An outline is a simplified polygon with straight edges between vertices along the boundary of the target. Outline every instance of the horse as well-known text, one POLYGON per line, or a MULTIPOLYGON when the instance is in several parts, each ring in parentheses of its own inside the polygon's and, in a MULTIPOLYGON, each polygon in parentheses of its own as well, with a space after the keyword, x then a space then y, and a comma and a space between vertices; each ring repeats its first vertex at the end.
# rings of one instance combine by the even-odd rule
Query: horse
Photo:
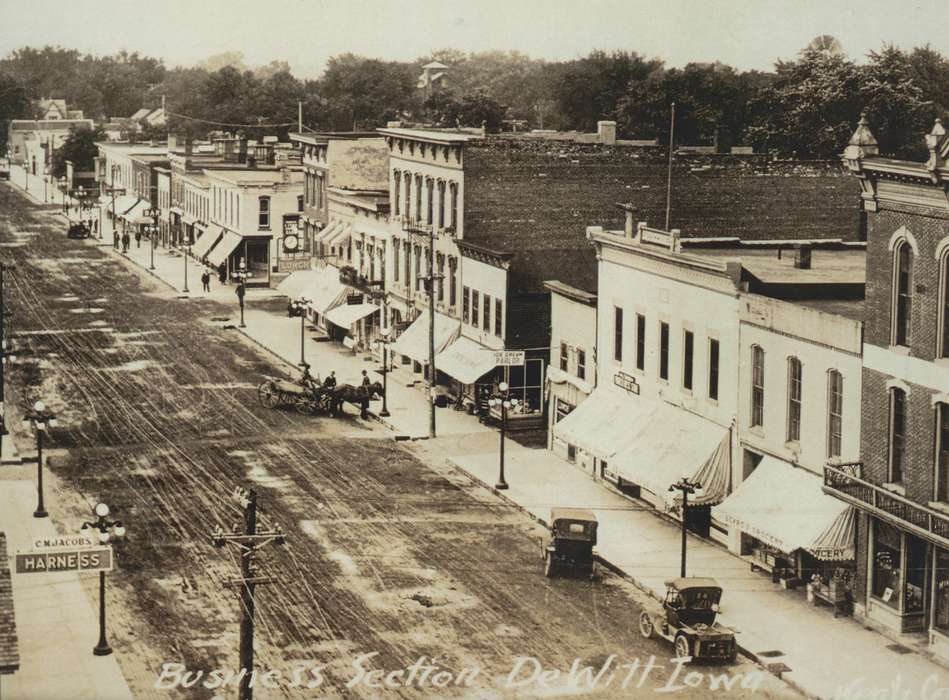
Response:
POLYGON ((344 414, 343 403, 348 402, 359 406, 363 415, 368 409, 370 399, 383 395, 383 385, 379 382, 375 382, 367 386, 357 386, 350 384, 339 384, 331 391, 332 401, 332 415, 344 414))

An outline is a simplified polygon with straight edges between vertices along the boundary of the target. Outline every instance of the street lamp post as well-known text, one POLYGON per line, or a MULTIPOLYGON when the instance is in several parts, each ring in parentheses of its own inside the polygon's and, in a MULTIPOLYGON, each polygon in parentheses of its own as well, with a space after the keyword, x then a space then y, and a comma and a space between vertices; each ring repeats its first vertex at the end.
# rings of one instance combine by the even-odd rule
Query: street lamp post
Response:
POLYGON ((66 178, 62 176, 59 180, 59 184, 62 192, 62 211, 68 215, 68 209, 66 203, 66 178))
MULTIPOLYGON (((379 342, 383 345, 383 367, 382 371, 383 377, 383 405, 379 415, 381 417, 389 417, 390 414, 387 408, 387 378, 389 371, 389 364, 388 345, 392 342, 391 335, 391 330, 387 325, 381 329, 379 342)), ((383 321, 387 323, 386 319, 383 321)))
POLYGON ((5 368, 6 362, 14 360, 15 356, 8 352, 5 331, 5 318, 7 314, 4 302, 4 273, 8 270, 14 270, 16 265, 0 263, 0 454, 2 454, 2 445, 3 437, 8 433, 5 421, 5 368))
POLYGON ((152 207, 144 211, 144 216, 152 218, 152 223, 149 230, 150 248, 150 270, 155 270, 154 259, 155 238, 157 237, 159 225, 158 220, 161 211, 156 207, 152 207))
POLYGON ((300 366, 306 369, 307 365, 305 358, 305 333, 306 311, 309 307, 311 302, 307 299, 302 297, 292 301, 291 306, 295 312, 299 314, 301 320, 300 329, 300 347, 301 355, 300 366))
POLYGON ((509 398, 509 385, 505 382, 499 383, 497 392, 489 400, 489 406, 500 406, 501 416, 500 441, 499 462, 499 479, 494 488, 500 490, 505 490, 510 488, 505 479, 505 435, 508 409, 518 405, 518 400, 509 398))
MULTIPOLYGON (((99 543, 105 545, 113 538, 120 539, 125 536, 125 529, 121 522, 109 520, 110 509, 107 504, 100 502, 93 508, 97 519, 92 522, 84 522, 81 528, 81 533, 86 534, 92 529, 97 530, 96 536, 99 543)), ((93 650, 94 655, 103 656, 111 654, 113 650, 108 643, 106 636, 106 608, 105 585, 105 570, 100 570, 99 574, 100 604, 99 627, 99 640, 93 650)))
POLYGON ((189 237, 186 252, 183 256, 184 273, 184 282, 183 293, 189 293, 188 282, 188 260, 191 254, 191 243, 189 237))
POLYGON ((682 523, 681 534, 681 558, 680 575, 682 578, 686 577, 687 526, 688 495, 692 494, 699 498, 703 494, 703 490, 700 484, 684 477, 677 482, 669 486, 669 492, 680 491, 682 495, 682 502, 681 519, 682 523))
POLYGON ((236 291, 239 303, 240 311, 240 319, 239 328, 245 328, 246 326, 244 320, 244 310, 245 284, 246 278, 251 275, 246 270, 245 263, 242 261, 238 270, 235 274, 238 280, 238 285, 236 291))
POLYGON ((24 428, 28 429, 32 426, 35 431, 37 443, 37 484, 38 504, 33 517, 40 518, 47 517, 48 513, 45 509, 43 495, 43 437, 47 429, 57 424, 55 415, 46 409, 45 404, 41 401, 36 401, 32 410, 26 413, 22 422, 24 428))

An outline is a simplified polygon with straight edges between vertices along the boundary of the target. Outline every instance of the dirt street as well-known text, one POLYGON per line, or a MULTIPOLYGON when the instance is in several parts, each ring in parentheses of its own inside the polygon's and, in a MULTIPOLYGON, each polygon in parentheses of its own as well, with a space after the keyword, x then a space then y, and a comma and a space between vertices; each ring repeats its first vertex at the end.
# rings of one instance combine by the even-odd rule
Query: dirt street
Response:
POLYGON ((232 492, 238 485, 258 490, 264 526, 279 524, 287 533, 287 546, 269 545, 258 558, 260 573, 277 581, 257 588, 257 667, 275 672, 256 686, 255 697, 523 697, 585 694, 592 697, 644 697, 661 688, 682 685, 672 696, 785 697, 790 691, 770 675, 753 682, 758 669, 745 660, 733 667, 676 668, 668 644, 641 638, 637 625, 641 594, 608 572, 597 581, 543 577, 536 523, 437 460, 425 465, 378 424, 360 421, 351 406, 347 417, 309 416, 260 406, 255 388, 264 376, 282 374, 269 358, 211 318, 234 317, 236 310, 207 302, 184 300, 92 241, 67 241, 63 219, 33 208, 8 185, 0 184, 0 258, 18 267, 7 275, 5 300, 20 361, 8 369, 7 416, 19 446, 32 439, 19 428, 19 414, 39 398, 58 416, 60 426, 52 431, 49 510, 63 531, 74 531, 97 500, 107 501, 128 529, 128 539, 118 546, 118 570, 110 575, 110 639, 137 698, 236 698, 236 687, 213 688, 221 676, 188 677, 195 685, 184 689, 174 663, 193 671, 236 670, 240 611, 236 590, 224 584, 238 577, 238 551, 211 547, 210 535, 217 526, 229 532, 242 516, 232 492), (567 674, 575 660, 604 671, 593 691, 582 679, 572 687, 567 674), (361 671, 408 669, 384 689, 361 671), (718 676, 737 678, 733 691, 711 688, 718 676), (538 669, 562 671, 545 675, 549 688, 537 682, 538 669), (434 677, 451 678, 444 688, 432 685, 434 677), (506 683, 512 670, 522 685, 506 683))

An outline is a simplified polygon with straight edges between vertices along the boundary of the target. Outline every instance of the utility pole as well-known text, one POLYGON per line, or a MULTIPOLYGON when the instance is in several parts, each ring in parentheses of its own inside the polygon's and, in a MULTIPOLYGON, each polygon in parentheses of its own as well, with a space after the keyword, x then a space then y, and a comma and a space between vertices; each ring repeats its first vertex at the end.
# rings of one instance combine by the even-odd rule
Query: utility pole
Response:
POLYGON ((302 100, 298 100, 298 133, 302 133, 302 127, 303 129, 302 120, 302 100))
POLYGON ((13 355, 7 353, 7 347, 5 329, 5 318, 7 314, 5 306, 4 293, 4 271, 16 268, 13 265, 0 263, 0 454, 2 454, 3 437, 8 433, 5 421, 5 365, 8 358, 13 360, 13 355))
POLYGON ((253 648, 255 601, 254 595, 256 586, 275 582, 276 578, 259 576, 254 567, 254 560, 257 550, 272 542, 281 545, 285 543, 285 537, 279 526, 263 530, 258 529, 258 516, 257 495, 255 491, 238 487, 233 495, 243 507, 244 531, 240 533, 240 526, 235 526, 233 534, 225 534, 220 527, 212 534, 211 541, 214 546, 219 548, 229 544, 236 546, 240 552, 241 562, 241 578, 234 580, 226 581, 224 585, 239 588, 242 612, 240 632, 240 673, 239 700, 253 700, 254 652, 253 648))
POLYGON ((671 202, 672 169, 673 159, 674 137, 675 104, 674 100, 671 105, 670 131, 669 144, 668 164, 667 185, 667 198, 665 222, 665 230, 668 231, 670 224, 671 202))
POLYGON ((683 477, 677 482, 669 486, 669 492, 680 491, 682 495, 682 499, 681 522, 682 526, 681 533, 681 556, 680 577, 686 578, 687 525, 688 499, 689 494, 694 494, 698 497, 704 494, 701 484, 694 482, 687 478, 683 477))
POLYGON ((436 378, 435 353, 435 288, 436 284, 435 261, 435 241, 434 224, 430 224, 429 234, 429 254, 427 284, 429 307, 429 369, 429 393, 430 415, 429 438, 436 438, 435 392, 436 378))

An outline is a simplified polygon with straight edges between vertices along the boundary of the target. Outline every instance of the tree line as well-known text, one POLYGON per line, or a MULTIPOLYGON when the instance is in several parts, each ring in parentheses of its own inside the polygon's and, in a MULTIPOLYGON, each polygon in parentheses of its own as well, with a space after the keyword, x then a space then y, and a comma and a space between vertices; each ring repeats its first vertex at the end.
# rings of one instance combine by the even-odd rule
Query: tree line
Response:
POLYGON ((128 117, 141 107, 158 107, 163 96, 171 116, 168 129, 198 137, 218 128, 240 129, 252 137, 295 130, 298 101, 303 105, 304 125, 315 130, 371 129, 394 119, 430 121, 447 126, 485 126, 490 130, 519 127, 592 131, 600 119, 616 120, 620 138, 668 140, 671 102, 676 102, 675 141, 680 144, 747 145, 785 157, 834 158, 842 151, 861 113, 865 112, 885 154, 916 159, 924 155, 922 135, 931 128, 934 118, 949 116, 949 59, 928 46, 906 50, 886 44, 860 65, 835 48, 829 37, 819 37, 793 60, 777 62, 773 71, 740 71, 720 63, 691 63, 682 68, 667 68, 661 60, 626 51, 594 51, 584 57, 566 61, 543 61, 515 51, 467 53, 451 50, 436 51, 413 62, 386 61, 347 53, 332 57, 319 79, 300 80, 283 61, 249 69, 239 53, 216 56, 195 67, 166 67, 161 60, 123 51, 111 56, 94 56, 59 47, 21 48, 0 61, 0 121, 30 117, 34 99, 59 96, 91 118, 128 117), (434 59, 448 65, 449 88, 424 101, 417 85, 422 65, 434 59))

